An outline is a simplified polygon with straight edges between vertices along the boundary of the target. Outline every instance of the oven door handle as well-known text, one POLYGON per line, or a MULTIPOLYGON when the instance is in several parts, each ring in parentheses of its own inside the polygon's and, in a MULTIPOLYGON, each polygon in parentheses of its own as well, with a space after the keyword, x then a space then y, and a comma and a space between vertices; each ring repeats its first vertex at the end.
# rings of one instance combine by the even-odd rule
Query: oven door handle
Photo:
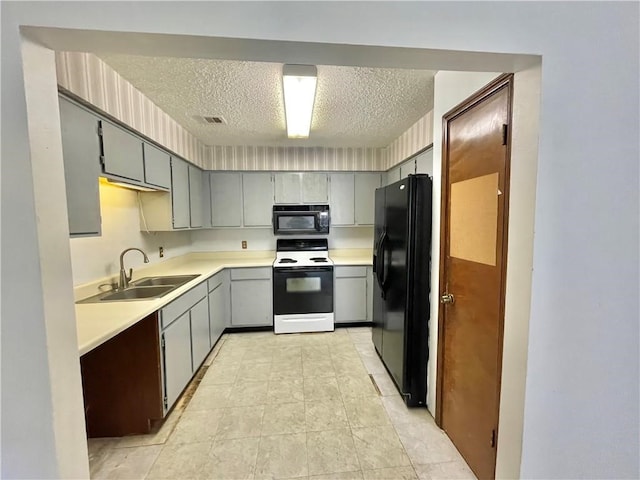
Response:
POLYGON ((329 272, 333 270, 333 266, 311 267, 296 267, 294 266, 290 267, 286 267, 278 266, 274 268, 274 273, 278 274, 279 273, 284 273, 288 274, 295 273, 304 273, 329 272))

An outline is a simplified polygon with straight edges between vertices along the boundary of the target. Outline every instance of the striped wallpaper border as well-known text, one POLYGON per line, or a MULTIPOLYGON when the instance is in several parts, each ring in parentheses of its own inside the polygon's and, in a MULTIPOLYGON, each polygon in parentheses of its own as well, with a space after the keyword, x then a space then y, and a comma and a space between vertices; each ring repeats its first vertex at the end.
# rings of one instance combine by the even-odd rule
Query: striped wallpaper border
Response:
POLYGON ((405 160, 416 153, 433 143, 433 110, 422 117, 387 147, 387 156, 385 170, 389 169, 405 160))

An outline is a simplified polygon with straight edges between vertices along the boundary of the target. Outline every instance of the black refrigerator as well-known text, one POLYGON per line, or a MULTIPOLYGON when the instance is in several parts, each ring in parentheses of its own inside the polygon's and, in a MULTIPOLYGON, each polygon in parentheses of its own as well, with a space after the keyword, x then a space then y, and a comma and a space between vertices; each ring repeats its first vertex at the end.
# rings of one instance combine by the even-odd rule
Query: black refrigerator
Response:
POLYGON ((432 212, 432 183, 429 175, 417 174, 376 190, 375 201, 374 254, 373 260, 374 280, 372 339, 377 352, 396 385, 407 406, 426 406, 427 377, 430 277, 431 224, 432 212))

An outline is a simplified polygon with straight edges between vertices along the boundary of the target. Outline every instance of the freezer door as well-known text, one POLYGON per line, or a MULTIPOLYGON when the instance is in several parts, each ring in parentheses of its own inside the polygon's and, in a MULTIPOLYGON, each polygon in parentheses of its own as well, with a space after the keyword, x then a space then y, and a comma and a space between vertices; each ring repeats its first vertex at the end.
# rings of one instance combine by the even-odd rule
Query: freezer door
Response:
POLYGON ((373 309, 372 322, 373 320, 372 336, 372 340, 379 355, 382 355, 382 334, 384 327, 385 307, 380 284, 382 272, 379 264, 382 259, 380 255, 380 249, 383 237, 385 217, 385 187, 376 189, 375 194, 374 230, 373 269, 374 280, 372 305, 373 309))

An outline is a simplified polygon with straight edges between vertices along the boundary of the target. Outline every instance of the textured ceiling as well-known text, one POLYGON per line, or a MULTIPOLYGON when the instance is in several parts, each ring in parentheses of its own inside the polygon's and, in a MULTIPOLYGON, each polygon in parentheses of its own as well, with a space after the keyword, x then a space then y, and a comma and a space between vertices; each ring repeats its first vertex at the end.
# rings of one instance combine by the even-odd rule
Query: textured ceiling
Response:
POLYGON ((433 72, 424 70, 390 69, 317 65, 318 83, 310 137, 304 140, 296 139, 289 140, 286 136, 281 78, 282 64, 275 63, 102 54, 101 58, 189 131, 207 145, 286 145, 309 146, 360 146, 383 147, 391 142, 433 107, 433 72), (202 116, 222 116, 228 124, 222 125, 205 123, 202 116))

